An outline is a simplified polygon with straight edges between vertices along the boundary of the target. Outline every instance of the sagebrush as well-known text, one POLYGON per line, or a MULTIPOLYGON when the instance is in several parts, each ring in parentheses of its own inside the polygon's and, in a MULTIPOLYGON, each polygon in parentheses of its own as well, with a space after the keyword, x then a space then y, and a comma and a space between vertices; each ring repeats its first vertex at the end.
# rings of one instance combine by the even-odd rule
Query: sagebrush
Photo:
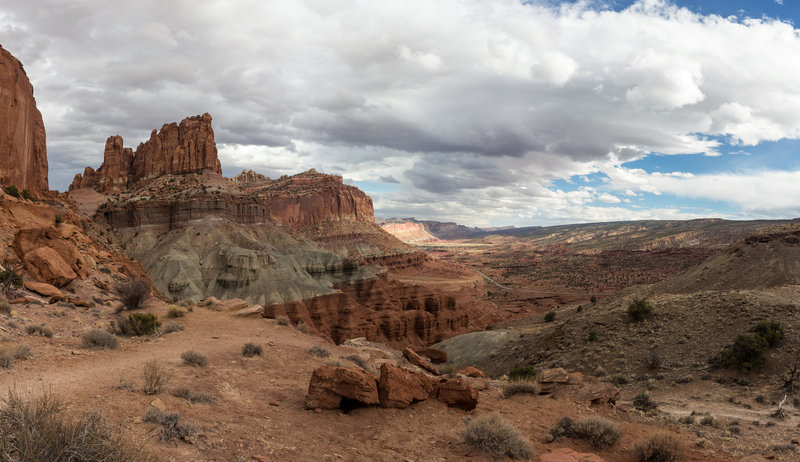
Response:
POLYGON ((462 434, 464 442, 471 447, 499 459, 506 457, 513 459, 530 459, 535 454, 529 442, 512 426, 500 417, 495 415, 490 415, 468 420, 462 434))

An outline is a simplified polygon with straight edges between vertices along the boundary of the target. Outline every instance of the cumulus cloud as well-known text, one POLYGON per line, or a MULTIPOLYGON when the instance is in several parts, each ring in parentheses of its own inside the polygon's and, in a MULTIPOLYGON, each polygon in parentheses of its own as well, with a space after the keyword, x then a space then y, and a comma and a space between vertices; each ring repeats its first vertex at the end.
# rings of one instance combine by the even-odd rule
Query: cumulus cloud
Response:
MULTIPOLYGON (((720 138, 748 147, 764 141, 800 137, 800 35, 791 24, 765 18, 727 18, 698 14, 661 0, 641 0, 622 11, 596 9, 595 2, 568 3, 465 0, 359 0, 334 4, 316 1, 241 0, 204 2, 203 7, 184 1, 111 3, 99 0, 33 0, 0 5, 0 42, 25 63, 45 119, 51 163, 60 167, 49 175, 54 187, 63 189, 85 165, 99 166, 105 137, 117 133, 134 146, 162 124, 205 112, 212 113, 225 174, 252 167, 272 176, 315 168, 363 182, 394 178, 402 187, 375 200, 380 214, 452 219, 478 224, 543 220, 679 216, 682 211, 627 209, 617 196, 580 190, 559 194, 551 180, 600 171, 602 165, 616 165, 654 153, 719 155, 720 138), (589 200, 614 205, 589 208, 589 200)), ((609 176, 624 195, 669 192, 683 196, 679 185, 700 184, 697 178, 659 177, 621 168, 609 176)), ((724 195, 698 186, 691 194, 715 199, 724 195)), ((720 180, 719 189, 734 187, 739 183, 720 180)))

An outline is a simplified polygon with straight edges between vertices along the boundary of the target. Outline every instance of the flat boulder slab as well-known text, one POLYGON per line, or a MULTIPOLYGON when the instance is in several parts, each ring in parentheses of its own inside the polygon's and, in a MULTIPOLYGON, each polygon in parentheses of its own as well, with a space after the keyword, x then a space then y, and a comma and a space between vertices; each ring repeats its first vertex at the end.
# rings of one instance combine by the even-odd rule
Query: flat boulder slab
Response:
POLYGON ((249 304, 248 302, 239 298, 234 298, 232 299, 226 300, 219 303, 214 309, 218 311, 230 312, 242 310, 248 308, 249 304))
POLYGON ((545 394, 552 393, 565 388, 575 389, 579 387, 582 381, 582 375, 578 374, 571 374, 562 368, 554 368, 541 371, 536 379, 541 386, 541 393, 545 394))
POLYGON ((469 411, 475 408, 478 403, 478 392, 462 379, 449 379, 440 384, 439 391, 437 397, 438 400, 445 403, 449 406, 469 411))
POLYGON ((322 366, 313 371, 305 401, 306 409, 339 409, 344 404, 353 404, 367 406, 380 404, 377 383, 373 376, 361 370, 334 366, 322 366))
POLYGON ((264 311, 264 307, 261 305, 254 305, 244 308, 240 309, 232 313, 232 316, 243 317, 261 317, 264 311))
POLYGON ((431 347, 427 347, 417 351, 420 355, 427 358, 434 364, 442 364, 447 362, 448 360, 447 352, 443 350, 431 347))
POLYGON ((380 379, 378 385, 378 393, 381 407, 388 408, 405 408, 416 402, 425 400, 432 396, 436 396, 438 385, 438 380, 419 372, 386 363, 383 363, 380 368, 380 379))
POLYGON ((52 248, 42 247, 26 253, 23 258, 27 272, 34 279, 39 282, 43 282, 58 287, 63 287, 78 277, 67 262, 52 248))
POLYGON ((561 449, 556 449, 549 453, 540 455, 539 462, 605 462, 603 458, 595 454, 589 453, 580 453, 568 448, 559 448, 561 449))
POLYGON ((50 284, 31 281, 27 281, 23 284, 25 288, 40 295, 48 297, 57 297, 63 299, 63 295, 61 291, 54 286, 50 284))
POLYGON ((472 366, 467 366, 457 371, 457 375, 458 374, 473 378, 480 378, 489 379, 488 375, 479 369, 472 366))
POLYGON ((438 370, 428 361, 419 355, 419 354, 409 347, 406 347, 403 351, 403 355, 407 360, 413 364, 434 375, 439 375, 438 370))

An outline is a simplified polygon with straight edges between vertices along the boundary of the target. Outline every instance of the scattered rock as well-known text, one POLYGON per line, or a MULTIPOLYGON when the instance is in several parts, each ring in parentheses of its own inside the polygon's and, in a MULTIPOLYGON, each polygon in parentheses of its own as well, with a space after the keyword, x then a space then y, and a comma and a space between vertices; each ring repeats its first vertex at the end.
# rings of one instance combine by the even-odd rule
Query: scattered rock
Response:
POLYGON ((447 362, 448 360, 447 352, 443 350, 435 348, 429 347, 418 350, 419 354, 427 358, 434 364, 442 364, 447 362))
POLYGON ((438 376, 438 370, 428 361, 423 358, 412 349, 410 347, 406 347, 403 351, 403 354, 406 359, 413 364, 433 374, 438 376))
POLYGON ((383 363, 380 368, 380 380, 378 386, 379 399, 381 407, 390 408, 404 408, 417 401, 427 400, 431 395, 436 395, 438 381, 422 373, 392 365, 388 363, 383 363))
POLYGON ((150 406, 151 406, 163 412, 167 411, 166 410, 166 405, 159 399, 161 398, 155 398, 152 402, 151 400, 150 406))
POLYGON ((488 375, 479 369, 471 366, 467 366, 457 371, 458 374, 473 378, 481 378, 488 379, 488 375))
POLYGON ((258 316, 263 316, 264 311, 264 307, 260 305, 253 305, 248 307, 241 309, 237 311, 231 315, 239 317, 258 316))
POLYGON ((568 448, 561 448, 553 450, 552 452, 546 454, 542 454, 539 459, 540 462, 604 462, 604 459, 595 454, 589 453, 580 453, 568 448))
POLYGON ((478 392, 461 379, 449 379, 440 385, 437 397, 438 400, 445 403, 449 406, 458 408, 469 411, 473 409, 477 406, 478 398, 478 392))
POLYGON ((27 281, 23 284, 25 288, 34 292, 41 295, 48 297, 59 297, 63 298, 63 295, 59 289, 52 285, 45 283, 36 282, 32 281, 27 281))
POLYGON ((353 401, 366 406, 379 404, 377 383, 374 377, 364 371, 350 368, 331 366, 322 366, 313 371, 305 401, 306 409, 339 409, 343 400, 353 401))

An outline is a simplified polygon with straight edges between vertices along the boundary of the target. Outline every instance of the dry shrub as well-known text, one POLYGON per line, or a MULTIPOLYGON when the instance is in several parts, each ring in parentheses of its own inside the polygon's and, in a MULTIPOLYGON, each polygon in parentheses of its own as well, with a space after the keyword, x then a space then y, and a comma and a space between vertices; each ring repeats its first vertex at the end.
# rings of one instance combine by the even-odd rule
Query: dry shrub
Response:
POLYGON ((658 432, 645 439, 640 440, 635 443, 634 449, 638 462, 676 462, 681 459, 683 451, 680 439, 676 436, 670 433, 662 432, 658 432))
POLYGON ((115 349, 119 348, 119 343, 116 337, 112 334, 106 331, 99 329, 89 329, 81 335, 82 345, 87 348, 102 349, 108 348, 115 349))
POLYGON ((302 321, 300 321, 295 325, 295 329, 302 333, 307 334, 310 332, 310 327, 302 321))
POLYGON ((353 354, 342 357, 345 359, 351 361, 360 367, 368 373, 372 373, 372 371, 369 367, 366 361, 363 357, 353 354))
POLYGON ((125 309, 130 310, 141 308, 141 304, 149 298, 151 288, 149 282, 144 279, 130 277, 118 284, 116 288, 120 295, 120 300, 125 308, 125 309))
POLYGON ((26 359, 32 355, 31 348, 26 345, 16 345, 4 344, 0 346, 0 367, 5 368, 10 368, 16 360, 26 359))
POLYGON ((207 366, 208 362, 208 358, 204 355, 198 352, 191 350, 181 353, 181 357, 183 360, 185 365, 192 366, 203 367, 207 366))
POLYGON ((515 428, 498 416, 492 415, 479 417, 468 421, 462 433, 462 437, 467 445, 499 459, 506 457, 513 459, 530 459, 534 453, 529 443, 515 428))
POLYGON ((213 396, 205 393, 193 391, 186 387, 181 387, 172 391, 171 394, 173 396, 184 399, 193 404, 196 403, 212 403, 214 400, 213 396))
POLYGON ((142 390, 145 394, 152 395, 160 393, 166 386, 169 381, 170 376, 167 371, 163 368, 157 360, 153 359, 144 364, 143 371, 144 384, 142 390))
POLYGON ((170 443, 177 439, 187 442, 192 442, 194 436, 196 435, 197 431, 194 425, 184 422, 180 422, 180 413, 165 413, 151 406, 142 417, 142 421, 163 425, 159 435, 159 440, 170 443))
POLYGON ((287 326, 291 325, 290 319, 288 317, 284 316, 278 316, 276 319, 277 324, 283 326, 287 326))
POLYGON ((541 388, 538 383, 525 380, 520 381, 515 381, 504 384, 502 391, 502 395, 504 398, 508 398, 516 394, 526 394, 537 395, 541 392, 541 388))
POLYGON ((555 427, 551 428, 550 432, 550 436, 552 440, 564 437, 586 440, 596 449, 601 449, 612 446, 619 440, 621 433, 617 424, 605 418, 594 416, 575 421, 566 416, 561 418, 555 427))
POLYGON ((177 322, 169 322, 164 326, 163 333, 168 333, 179 332, 185 330, 185 326, 177 322))
POLYGON ((646 412, 654 410, 658 407, 658 403, 652 400, 647 392, 643 391, 636 395, 633 401, 633 404, 636 409, 646 412))
POLYGON ((321 347, 315 345, 310 348, 307 353, 310 355, 315 356, 321 358, 326 358, 331 356, 330 352, 327 350, 321 347))
POLYGON ((242 352, 243 356, 248 357, 260 356, 263 355, 263 347, 255 344, 251 342, 247 342, 242 348, 242 352))
POLYGON ((45 325, 30 325, 25 327, 25 332, 29 335, 36 335, 49 338, 53 338, 53 331, 45 325))
POLYGON ((25 462, 42 461, 83 461, 87 462, 102 461, 135 462, 156 460, 151 456, 135 447, 115 433, 110 425, 106 423, 100 414, 92 412, 74 416, 66 415, 67 402, 49 393, 45 393, 27 400, 20 397, 13 392, 10 392, 0 408, 0 460, 25 462))
POLYGON ((185 310, 177 306, 174 305, 169 307, 167 314, 168 319, 169 318, 174 318, 183 317, 185 314, 185 310))

